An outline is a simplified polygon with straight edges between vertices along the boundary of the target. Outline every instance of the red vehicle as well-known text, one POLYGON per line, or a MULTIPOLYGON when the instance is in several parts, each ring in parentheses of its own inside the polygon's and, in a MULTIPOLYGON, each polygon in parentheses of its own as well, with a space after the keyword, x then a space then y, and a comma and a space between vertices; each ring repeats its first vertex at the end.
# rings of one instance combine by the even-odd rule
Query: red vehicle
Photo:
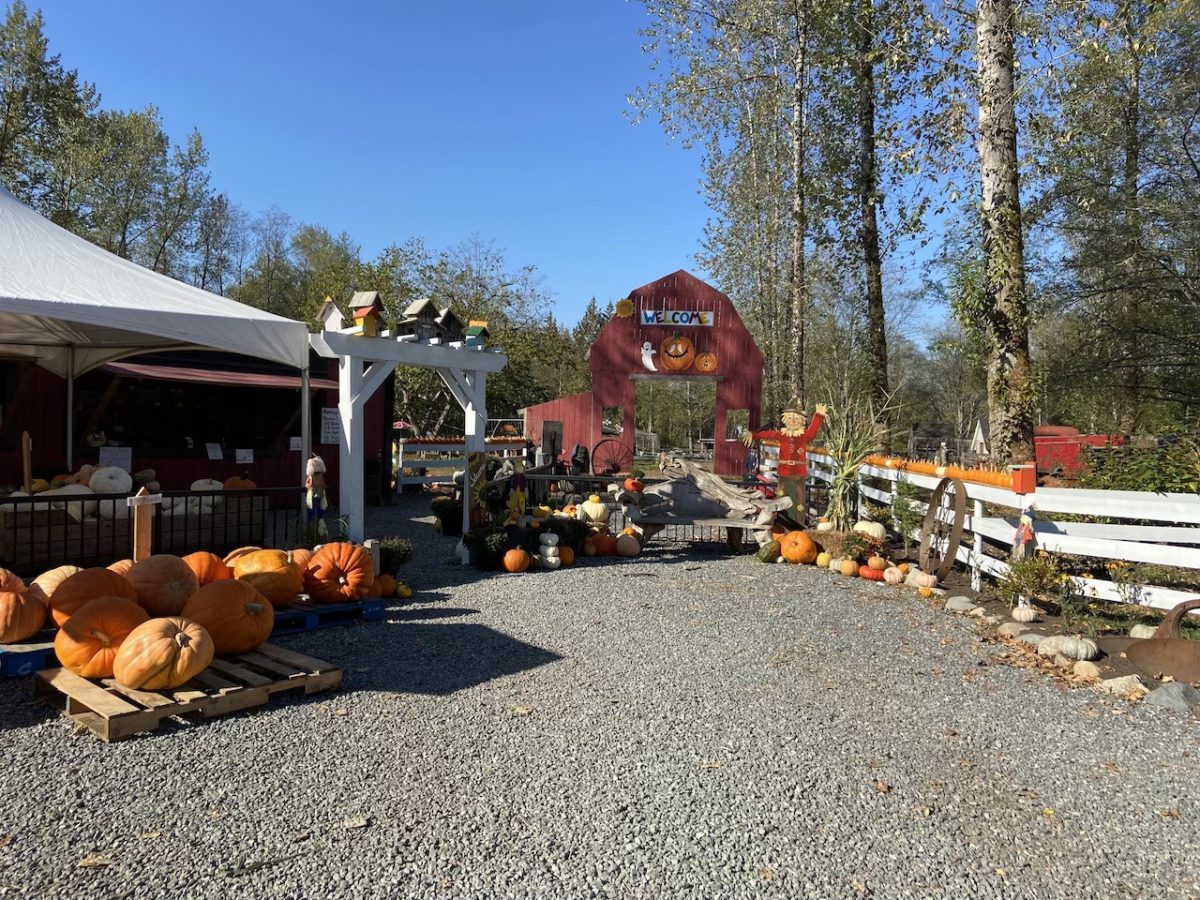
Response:
POLYGON ((1053 474, 1068 478, 1078 475, 1085 463, 1084 447, 1122 446, 1128 443, 1127 436, 1114 434, 1081 434, 1078 429, 1068 426, 1043 425, 1034 428, 1035 463, 1038 475, 1053 474))

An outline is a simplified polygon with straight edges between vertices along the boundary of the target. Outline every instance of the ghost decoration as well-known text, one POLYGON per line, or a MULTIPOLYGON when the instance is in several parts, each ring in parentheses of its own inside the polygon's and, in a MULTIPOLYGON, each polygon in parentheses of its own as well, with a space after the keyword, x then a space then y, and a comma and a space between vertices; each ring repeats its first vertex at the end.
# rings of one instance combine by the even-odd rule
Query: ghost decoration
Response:
POLYGON ((657 351, 648 340, 642 344, 641 351, 641 358, 644 368, 649 371, 658 371, 656 366, 652 357, 657 351))

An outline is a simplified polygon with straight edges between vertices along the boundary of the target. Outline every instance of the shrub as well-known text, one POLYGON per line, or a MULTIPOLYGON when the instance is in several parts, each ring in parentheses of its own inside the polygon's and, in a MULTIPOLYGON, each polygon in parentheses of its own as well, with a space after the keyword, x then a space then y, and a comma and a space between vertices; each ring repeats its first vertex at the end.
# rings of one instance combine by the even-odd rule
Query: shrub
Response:
POLYGON ((395 574, 401 566, 405 564, 412 558, 414 550, 412 543, 407 539, 399 537, 388 537, 380 540, 379 544, 381 571, 386 574, 395 574))

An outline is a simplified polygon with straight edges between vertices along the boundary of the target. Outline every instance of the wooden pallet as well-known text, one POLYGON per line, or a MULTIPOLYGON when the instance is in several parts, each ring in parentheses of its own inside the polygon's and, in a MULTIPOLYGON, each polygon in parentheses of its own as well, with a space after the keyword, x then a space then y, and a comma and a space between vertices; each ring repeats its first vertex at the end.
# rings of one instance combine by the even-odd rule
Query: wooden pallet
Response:
POLYGON ((284 635, 340 625, 356 621, 382 621, 385 616, 385 601, 381 599, 368 599, 353 603, 335 604, 321 604, 298 599, 285 606, 275 609, 275 624, 271 636, 284 635))
POLYGON ((49 703, 63 709, 68 717, 106 742, 124 739, 138 732, 157 730, 165 718, 191 714, 211 718, 266 704, 272 695, 283 691, 302 690, 305 694, 341 688, 342 670, 332 664, 266 643, 253 652, 233 657, 215 659, 208 669, 180 688, 163 692, 148 692, 122 687, 112 679, 88 680, 61 668, 37 672, 34 679, 35 692, 49 703))
POLYGON ((56 666, 58 662, 54 652, 54 629, 47 629, 27 641, 9 644, 0 644, 0 676, 19 677, 30 675, 37 671, 56 666))

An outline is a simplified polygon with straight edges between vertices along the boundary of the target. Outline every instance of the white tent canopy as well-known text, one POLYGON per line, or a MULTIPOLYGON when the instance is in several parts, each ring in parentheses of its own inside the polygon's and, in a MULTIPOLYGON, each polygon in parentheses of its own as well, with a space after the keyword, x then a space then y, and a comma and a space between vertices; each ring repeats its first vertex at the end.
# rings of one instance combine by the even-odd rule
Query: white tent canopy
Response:
POLYGON ((0 356, 28 358, 66 378, 131 354, 154 350, 205 347, 248 355, 307 369, 308 357, 307 325, 290 320, 187 285, 123 259, 49 222, 0 186, 0 356))

